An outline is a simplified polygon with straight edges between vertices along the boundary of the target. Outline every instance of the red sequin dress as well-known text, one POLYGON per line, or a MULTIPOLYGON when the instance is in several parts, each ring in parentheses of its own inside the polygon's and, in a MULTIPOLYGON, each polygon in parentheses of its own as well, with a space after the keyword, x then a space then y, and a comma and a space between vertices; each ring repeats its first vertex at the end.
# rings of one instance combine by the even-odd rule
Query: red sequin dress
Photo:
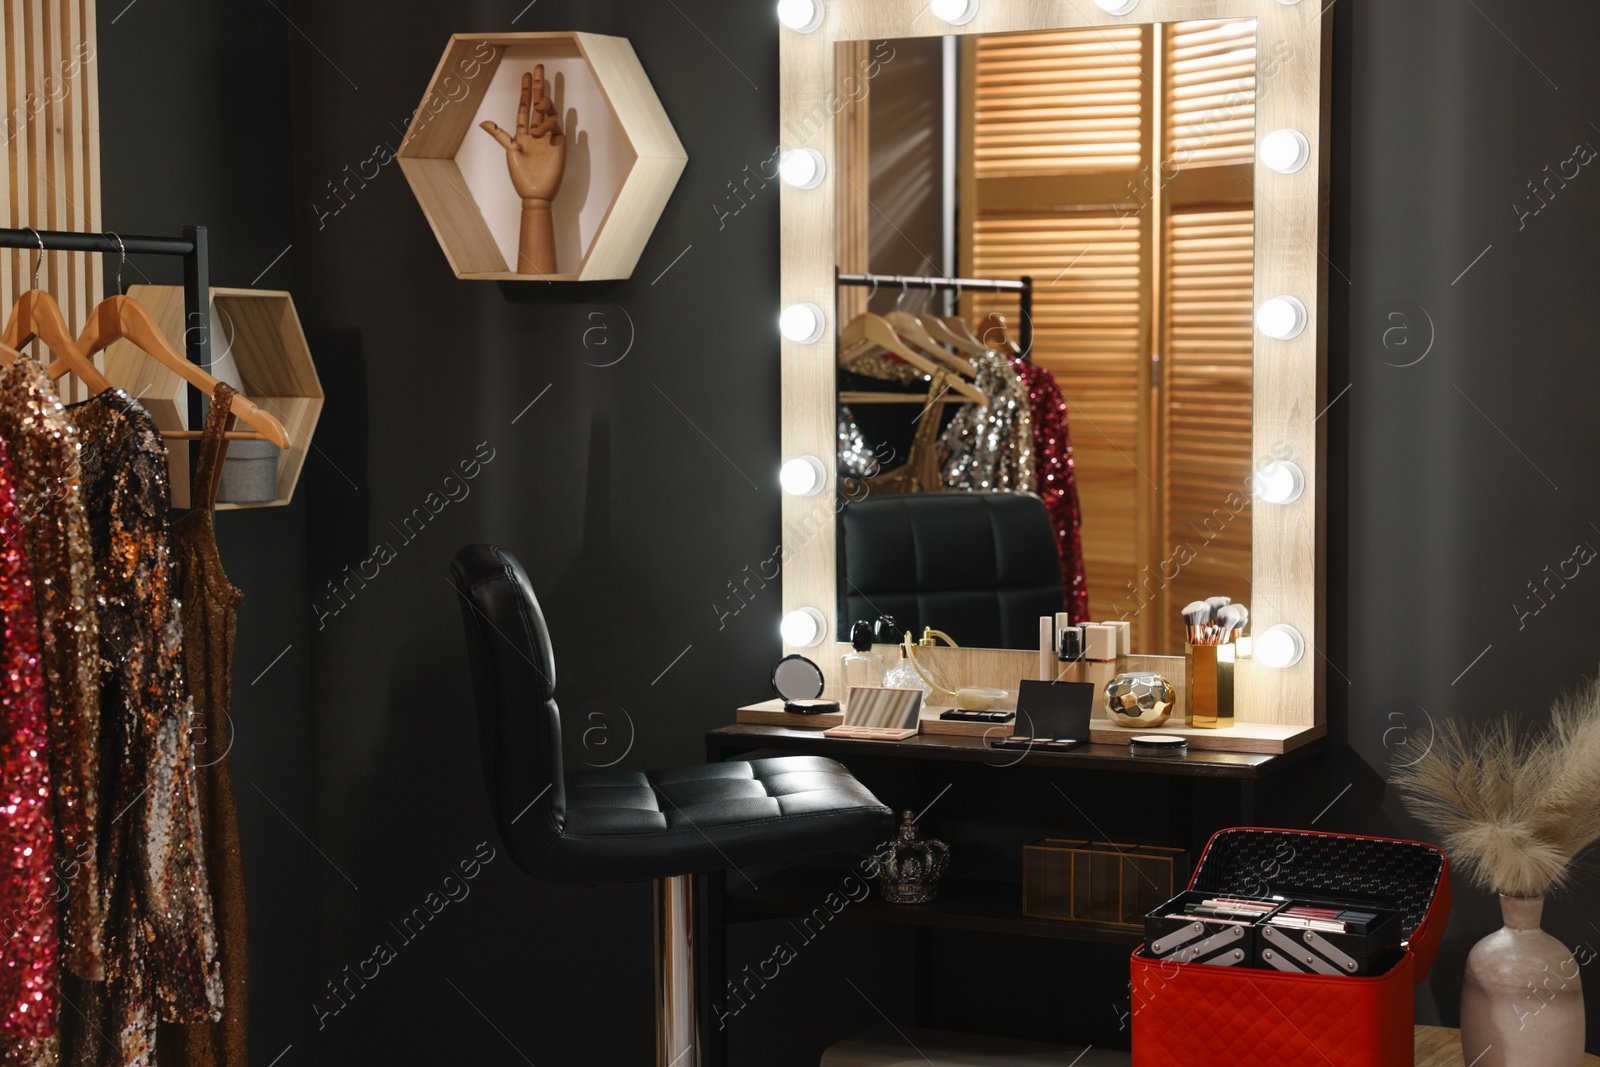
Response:
MULTIPOLYGON (((0 538, 0 620, 5 628, 0 648, 0 811, 0 979, 0 1063, 43 1067, 56 1063, 57 917, 53 869, 53 823, 46 714, 36 611, 29 566, 18 537, 0 538)), ((17 514, 12 468, 4 443, 0 443, 0 527, 11 529, 17 514)))
POLYGON ((1010 360, 1028 392, 1034 440, 1034 462, 1038 493, 1046 504, 1057 538, 1064 585, 1066 609, 1073 623, 1089 622, 1088 599, 1081 538, 1081 512, 1075 479, 1075 463, 1068 425, 1067 405, 1053 374, 1047 369, 1012 356, 1010 360))
POLYGON ((31 570, 49 725, 51 788, 54 816, 60 966, 81 978, 102 979, 104 926, 95 842, 99 833, 98 780, 100 734, 98 624, 92 591, 94 577, 87 516, 81 490, 81 453, 77 435, 41 364, 24 356, 0 372, 0 437, 5 441, 14 477, 16 504, 12 522, 0 523, 0 532, 23 548, 31 570))

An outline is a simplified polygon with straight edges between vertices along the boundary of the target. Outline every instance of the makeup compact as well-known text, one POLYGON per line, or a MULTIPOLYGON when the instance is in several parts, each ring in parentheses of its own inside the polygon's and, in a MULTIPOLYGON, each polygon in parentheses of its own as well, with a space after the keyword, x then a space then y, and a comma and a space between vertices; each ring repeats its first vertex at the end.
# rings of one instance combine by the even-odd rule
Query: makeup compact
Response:
POLYGON ((1096 697, 1097 687, 1091 683, 1056 681, 1022 680, 1019 685, 1014 731, 1009 737, 989 741, 990 747, 1008 749, 1038 749, 1046 751, 1067 751, 1088 741, 1091 709, 1096 697))
POLYGON ((1147 734, 1132 736, 1129 741, 1130 755, 1137 757, 1175 757, 1187 755, 1188 743, 1186 738, 1180 735, 1147 734))
POLYGON ((784 702, 784 711, 796 714, 838 713, 838 702, 821 698, 825 683, 822 671, 814 662, 801 655, 789 655, 780 660, 772 670, 771 683, 774 691, 784 702))

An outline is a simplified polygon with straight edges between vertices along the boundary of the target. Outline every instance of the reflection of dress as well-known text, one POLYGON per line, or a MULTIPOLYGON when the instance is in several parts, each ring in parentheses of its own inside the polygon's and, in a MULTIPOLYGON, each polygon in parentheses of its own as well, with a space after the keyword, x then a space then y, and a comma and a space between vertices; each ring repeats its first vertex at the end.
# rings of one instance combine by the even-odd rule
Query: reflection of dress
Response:
POLYGON ((937 430, 942 407, 936 402, 947 390, 948 376, 942 371, 933 375, 927 401, 917 419, 916 428, 906 462, 887 472, 879 474, 868 483, 873 493, 903 493, 936 491, 941 488, 940 451, 937 430))
POLYGON ((839 475, 860 479, 870 478, 877 474, 879 465, 876 455, 868 444, 849 406, 840 405, 837 424, 838 436, 837 469, 839 475))
POLYGON ((104 927, 96 852, 99 726, 99 675, 96 640, 97 614, 90 593, 95 579, 82 491, 79 439, 39 362, 21 357, 0 373, 0 435, 6 442, 15 477, 16 521, 5 526, 8 541, 22 545, 28 558, 38 616, 40 653, 49 717, 49 754, 55 828, 55 859, 58 876, 66 882, 58 891, 61 966, 83 978, 102 979, 104 927))
POLYGON ((1053 373, 1046 368, 1012 357, 1013 366, 1028 392, 1033 426, 1038 492, 1046 504, 1057 539, 1064 585, 1066 609, 1073 623, 1089 621, 1087 589, 1081 539, 1081 513, 1075 479, 1075 461, 1069 432, 1067 406, 1053 373))
POLYGON ((229 582, 218 553, 213 524, 214 481, 224 456, 232 388, 220 382, 215 389, 204 429, 190 497, 193 508, 173 524, 173 556, 182 607, 186 676, 203 742, 196 745, 195 787, 199 800, 205 859, 215 913, 224 992, 222 1021, 162 1026, 158 1060, 161 1067, 247 1067, 248 971, 247 910, 237 811, 228 752, 234 734, 229 713, 237 608, 244 595, 229 582))
POLYGON ((214 1018, 222 1000, 211 901, 205 876, 192 763, 191 704, 184 685, 180 625, 170 579, 167 452, 149 415, 127 393, 113 388, 69 409, 83 444, 83 489, 89 512, 100 614, 102 812, 111 816, 99 844, 107 922, 105 983, 86 983, 64 978, 63 990, 79 1010, 62 1013, 63 1063, 73 1067, 152 1067, 157 1020, 192 1021, 214 1018))
MULTIPOLYGON (((7 536, 0 543, 0 621, 5 639, 0 644, 0 667, 5 673, 0 689, 0 1062, 38 1067, 54 1065, 56 1053, 55 976, 57 972, 56 894, 53 873, 53 843, 47 727, 35 605, 29 567, 18 538, 7 536)), ((5 448, 0 445, 0 524, 9 536, 17 521, 12 469, 5 448)))
POLYGON ((928 376, 920 369, 892 354, 881 350, 871 350, 846 359, 840 365, 843 370, 876 379, 908 385, 927 380, 928 376))
POLYGON ((1035 487, 1033 432, 1027 391, 1009 361, 990 350, 971 357, 976 370, 974 385, 989 401, 988 407, 971 404, 960 407, 940 438, 944 488, 961 490, 1031 492, 1035 487))

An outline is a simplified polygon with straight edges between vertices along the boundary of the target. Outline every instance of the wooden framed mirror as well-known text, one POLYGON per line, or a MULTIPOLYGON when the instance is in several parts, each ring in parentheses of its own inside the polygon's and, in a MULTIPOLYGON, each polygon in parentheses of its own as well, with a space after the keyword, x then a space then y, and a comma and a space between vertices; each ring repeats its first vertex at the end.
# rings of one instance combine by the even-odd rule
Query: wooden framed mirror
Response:
MULTIPOLYGON (((974 0, 929 6, 921 0, 796 0, 821 17, 813 29, 780 28, 780 134, 785 152, 805 154, 817 176, 781 187, 783 460, 818 470, 815 493, 783 493, 785 650, 818 658, 833 688, 851 613, 867 616, 872 597, 855 598, 841 568, 841 512, 874 496, 873 480, 840 475, 841 402, 897 404, 841 385, 838 336, 860 337, 860 313, 874 306, 912 332, 919 321, 953 316, 952 326, 982 328, 984 314, 1008 311, 1013 334, 1032 334, 1027 359, 1052 374, 1067 402, 1077 458, 1087 599, 1076 606, 1079 621, 1128 620, 1135 636, 1131 669, 1183 672, 1181 607, 1212 592, 1249 604, 1251 633, 1292 627, 1304 651, 1290 666, 1270 667, 1259 656, 1236 665, 1236 728, 1207 735, 1205 747, 1282 751, 1322 734, 1322 477, 1325 366, 1327 77, 1328 15, 1312 0, 1138 0, 1117 16, 1092 0, 974 0), (941 188, 938 237, 894 237, 923 256, 895 262, 897 274, 1030 283, 1031 314, 1018 319, 1016 291, 932 286, 914 306, 904 299, 912 286, 843 287, 838 276, 880 273, 870 230, 910 224, 906 198, 873 196, 886 154, 906 168, 920 150, 937 178, 910 168, 901 188, 941 188), (912 67, 941 61, 939 107, 920 99, 912 67), (878 90, 881 106, 904 99, 877 138, 866 121, 878 90), (938 114, 939 133, 922 139, 913 125, 938 114)), ((931 650, 952 683, 1012 688, 1041 669, 1036 645, 977 629, 980 648, 931 650)), ((951 406, 930 393, 900 407, 909 423, 951 406)), ((956 634, 963 621, 949 613, 906 621, 956 634)), ((937 366, 900 384, 905 391, 927 390, 937 366)), ((907 360, 930 350, 911 341, 907 360)), ((1037 491, 1038 481, 1000 486, 1037 491)))

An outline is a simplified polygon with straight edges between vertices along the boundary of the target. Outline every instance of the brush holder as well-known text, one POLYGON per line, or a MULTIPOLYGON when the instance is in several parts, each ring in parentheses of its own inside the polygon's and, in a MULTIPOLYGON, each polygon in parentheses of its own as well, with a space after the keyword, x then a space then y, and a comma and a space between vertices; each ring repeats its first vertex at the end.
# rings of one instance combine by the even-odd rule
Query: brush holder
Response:
POLYGON ((1226 729, 1234 726, 1234 676, 1236 649, 1231 642, 1217 645, 1187 645, 1189 675, 1189 713, 1186 724, 1192 728, 1212 729, 1226 729))

